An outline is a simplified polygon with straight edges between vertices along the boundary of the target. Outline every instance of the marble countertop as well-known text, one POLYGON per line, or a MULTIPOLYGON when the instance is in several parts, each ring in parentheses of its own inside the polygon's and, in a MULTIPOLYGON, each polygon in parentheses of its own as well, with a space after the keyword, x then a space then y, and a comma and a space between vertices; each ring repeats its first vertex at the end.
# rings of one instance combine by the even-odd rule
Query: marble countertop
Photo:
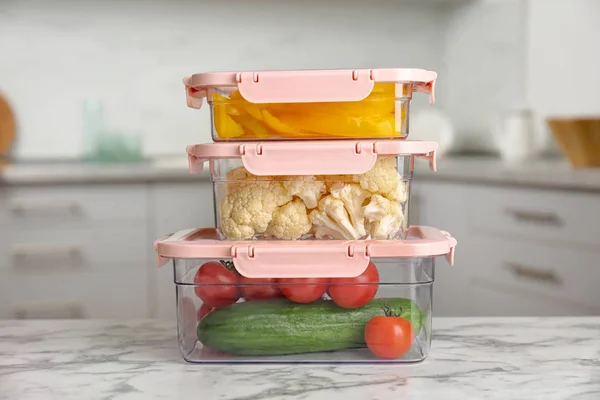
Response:
POLYGON ((160 399, 243 400, 331 400, 334 396, 345 400, 474 399, 600 400, 600 317, 565 318, 434 318, 434 338, 430 356, 423 363, 404 365, 188 365, 179 356, 173 323, 153 320, 123 322, 90 320, 68 321, 0 321, 0 399, 38 400, 98 399, 113 400, 160 399))
MULTIPOLYGON (((438 159, 438 172, 431 172, 424 161, 417 160, 415 171, 415 179, 476 184, 522 186, 549 189, 600 192, 600 168, 580 169, 573 169, 562 159, 552 159, 536 160, 517 166, 507 165, 497 158, 486 156, 449 156, 438 159)), ((187 168, 187 159, 180 157, 159 159, 137 164, 87 164, 74 162, 38 163, 30 163, 16 164, 0 169, 0 184, 11 185, 71 184, 141 182, 166 182, 203 180, 210 179, 207 171, 197 175, 190 175, 187 168)))

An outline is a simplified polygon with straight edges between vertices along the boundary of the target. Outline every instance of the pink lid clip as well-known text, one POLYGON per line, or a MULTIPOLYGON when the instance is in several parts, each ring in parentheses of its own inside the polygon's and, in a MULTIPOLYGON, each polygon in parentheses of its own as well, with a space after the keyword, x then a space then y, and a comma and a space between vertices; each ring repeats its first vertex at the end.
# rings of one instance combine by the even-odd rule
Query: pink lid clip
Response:
POLYGON ((346 70, 319 70, 285 71, 229 72, 198 73, 184 79, 188 107, 197 109, 201 107, 203 98, 207 96, 207 89, 217 87, 237 87, 243 98, 250 102, 259 104, 270 103, 294 103, 359 101, 365 99, 372 91, 375 83, 414 83, 413 91, 422 92, 430 95, 430 104, 435 102, 434 92, 437 76, 436 72, 419 69, 348 69, 346 70))
POLYGON ((409 230, 409 240, 372 240, 350 241, 337 240, 271 241, 245 241, 235 242, 218 240, 216 228, 209 228, 181 231, 156 241, 154 245, 157 252, 159 268, 171 259, 220 258, 231 258, 240 274, 249 278, 298 278, 302 277, 325 278, 352 277, 358 276, 366 269, 371 258, 428 257, 444 255, 453 266, 456 240, 447 233, 434 228, 413 226, 409 230))
POLYGON ((319 141, 317 145, 309 142, 248 142, 243 144, 227 143, 215 143, 192 145, 187 146, 190 173, 194 174, 202 172, 204 163, 215 159, 240 158, 245 168, 251 173, 258 176, 362 174, 370 170, 374 165, 378 156, 410 156, 413 161, 415 157, 423 158, 429 161, 431 170, 436 170, 435 153, 438 146, 436 142, 396 140, 358 140, 334 141, 319 141))

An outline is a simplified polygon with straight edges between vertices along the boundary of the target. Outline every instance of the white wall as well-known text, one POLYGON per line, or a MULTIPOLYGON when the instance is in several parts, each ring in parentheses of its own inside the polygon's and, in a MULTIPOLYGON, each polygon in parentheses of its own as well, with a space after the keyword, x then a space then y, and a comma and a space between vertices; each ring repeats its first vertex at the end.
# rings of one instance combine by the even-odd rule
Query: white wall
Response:
POLYGON ((525 17, 526 0, 481 0, 467 3, 453 10, 445 37, 445 63, 447 67, 442 78, 447 81, 447 97, 443 98, 443 103, 454 123, 457 131, 460 135, 458 146, 468 150, 490 150, 494 149, 491 131, 501 110, 523 106, 526 101, 526 93, 524 85, 526 44, 524 40, 526 22, 525 17))
MULTIPOLYGON (((142 126, 147 154, 182 154, 186 144, 209 140, 207 110, 195 111, 186 108, 181 80, 184 75, 208 70, 307 68, 335 68, 399 66, 443 70, 442 57, 445 11, 429 1, 422 5, 409 5, 400 0, 360 0, 294 1, 290 0, 216 1, 101 1, 31 0, 11 1, 1 0, 0 5, 0 89, 16 109, 19 141, 14 153, 21 158, 79 157, 82 145, 81 122, 82 101, 86 98, 104 99, 115 110, 111 116, 122 126, 142 126)), ((438 89, 442 100, 447 78, 442 75, 438 89)), ((426 104, 425 95, 416 104, 426 104)))
POLYGON ((600 0, 528 0, 527 53, 527 82, 528 102, 536 112, 539 130, 545 140, 543 144, 548 145, 551 141, 544 118, 554 116, 577 116, 600 115, 600 0))

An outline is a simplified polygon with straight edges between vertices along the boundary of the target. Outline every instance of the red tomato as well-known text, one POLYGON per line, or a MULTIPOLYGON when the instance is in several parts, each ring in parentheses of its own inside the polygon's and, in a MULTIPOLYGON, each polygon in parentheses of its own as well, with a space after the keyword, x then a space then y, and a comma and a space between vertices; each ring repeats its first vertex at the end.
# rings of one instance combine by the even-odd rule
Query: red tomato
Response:
POLYGON ((406 319, 400 317, 388 316, 376 316, 367 323, 365 330, 365 341, 370 351, 375 355, 381 358, 390 359, 394 359, 399 357, 406 353, 411 348, 414 338, 414 332, 411 323, 406 319))
POLYGON ((379 285, 379 274, 374 262, 369 263, 365 271, 357 277, 351 278, 335 278, 331 280, 331 285, 329 289, 329 294, 333 301, 338 305, 345 308, 355 308, 363 306, 371 301, 375 296, 378 290, 379 285))
POLYGON ((237 285, 239 281, 238 275, 228 269, 222 264, 218 262, 207 262, 200 267, 194 278, 194 282, 197 286, 194 288, 197 296, 206 304, 214 306, 222 306, 234 303, 240 298, 237 285))
POLYGON ((201 307, 198 309, 197 314, 197 321, 200 321, 203 317, 207 315, 216 309, 217 308, 213 306, 205 303, 203 303, 201 307))
POLYGON ((283 297, 282 296, 281 292, 277 286, 277 280, 273 278, 252 278, 240 277, 241 292, 241 296, 247 300, 260 300, 283 297))
POLYGON ((327 291, 329 280, 321 278, 287 278, 277 280, 281 285, 281 291, 285 297, 294 302, 299 303, 309 303, 319 299, 327 291))

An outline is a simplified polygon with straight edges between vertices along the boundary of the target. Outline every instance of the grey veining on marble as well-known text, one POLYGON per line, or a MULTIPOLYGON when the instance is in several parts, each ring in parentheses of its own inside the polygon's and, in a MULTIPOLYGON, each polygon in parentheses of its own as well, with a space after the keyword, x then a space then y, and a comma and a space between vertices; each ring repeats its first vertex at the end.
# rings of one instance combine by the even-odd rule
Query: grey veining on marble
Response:
POLYGON ((301 399, 330 400, 335 397, 346 400, 469 399, 493 399, 600 400, 600 317, 568 318, 442 318, 434 319, 434 340, 429 358, 418 365, 187 365, 180 357, 175 336, 175 328, 170 322, 152 321, 0 321, 0 399, 90 399, 123 400, 152 399, 249 400, 301 399))
MULTIPOLYGON (((493 157, 451 156, 438 159, 438 172, 430 172, 425 162, 417 161, 415 172, 415 180, 436 181, 509 186, 522 186, 532 188, 600 192, 600 168, 580 169, 573 169, 563 159, 536 160, 519 165, 510 166, 493 157)), ((171 160, 158 160, 145 163, 128 165, 98 165, 73 163, 53 164, 16 164, 0 170, 0 184, 10 185, 80 183, 164 182, 206 180, 210 177, 206 171, 198 175, 190 175, 187 168, 186 158, 176 157, 171 160)))

